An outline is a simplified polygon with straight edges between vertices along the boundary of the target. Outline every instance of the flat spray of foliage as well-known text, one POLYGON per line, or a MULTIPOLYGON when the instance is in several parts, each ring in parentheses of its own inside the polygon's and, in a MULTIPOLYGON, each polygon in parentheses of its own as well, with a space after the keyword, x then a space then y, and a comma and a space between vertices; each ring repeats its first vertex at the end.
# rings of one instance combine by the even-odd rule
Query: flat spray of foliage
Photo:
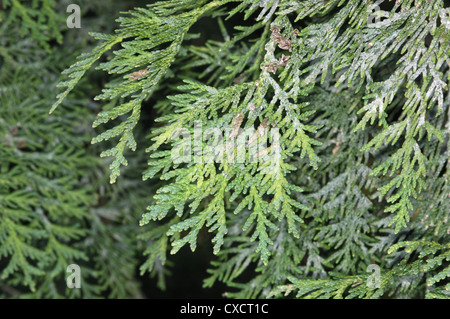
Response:
MULTIPOLYGON (((65 78, 58 86, 62 89, 50 111, 55 111, 92 67, 106 72, 110 81, 95 98, 105 106, 93 123, 94 127, 107 127, 91 141, 108 145, 101 157, 111 157, 110 183, 118 181, 133 151, 140 153, 148 146, 148 169, 141 174, 156 185, 155 194, 147 194, 148 207, 140 221, 147 244, 142 272, 152 272, 166 263, 168 253, 176 254, 185 244, 195 251, 200 231, 210 231, 215 257, 203 285, 210 288, 217 280, 228 284, 230 297, 365 298, 398 297, 448 298, 450 269, 449 223, 450 207, 449 163, 450 103, 448 92, 450 44, 450 10, 442 0, 367 1, 222 0, 168 0, 154 3, 122 14, 114 33, 90 33, 99 42, 95 48, 84 53, 64 72, 65 78), (204 131, 215 128, 238 130, 254 127, 259 137, 267 137, 271 129, 278 129, 279 136, 265 152, 273 161, 258 160, 174 163, 171 152, 181 141, 172 137, 181 129, 187 129, 195 139, 194 126, 200 122, 204 131), (138 145, 135 136, 145 107, 153 107, 159 114, 156 124, 148 129, 149 139, 138 145), (192 30, 206 20, 214 20, 221 36, 202 41, 192 30), (382 267, 377 285, 367 285, 372 274, 366 270, 371 263, 382 267), (254 270, 253 277, 242 276, 246 270, 254 270)), ((204 153, 218 141, 207 139, 193 145, 204 153)), ((5 227, 0 226, 0 241, 5 243, 5 227)))

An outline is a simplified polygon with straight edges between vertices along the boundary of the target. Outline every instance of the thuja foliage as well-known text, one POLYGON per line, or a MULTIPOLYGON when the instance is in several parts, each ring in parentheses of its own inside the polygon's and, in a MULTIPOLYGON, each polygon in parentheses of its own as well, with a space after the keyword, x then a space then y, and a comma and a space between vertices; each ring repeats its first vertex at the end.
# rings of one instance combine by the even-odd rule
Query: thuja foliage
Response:
MULTIPOLYGON (((92 93, 87 84, 94 69, 102 71, 107 81, 91 103, 103 107, 90 123, 100 132, 91 139, 104 158, 110 159, 110 193, 118 190, 121 182, 138 183, 127 172, 139 170, 139 158, 146 155, 149 166, 139 172, 153 186, 126 189, 137 203, 146 202, 146 212, 137 204, 126 209, 114 200, 107 205, 125 215, 129 227, 120 227, 122 247, 111 238, 110 253, 128 254, 117 277, 125 283, 135 262, 133 251, 146 257, 139 270, 163 278, 168 259, 186 246, 195 251, 207 230, 215 257, 204 281, 205 289, 221 282, 228 286, 225 296, 245 298, 449 298, 449 217, 450 213, 449 156, 449 99, 450 7, 445 1, 411 0, 384 1, 204 0, 168 0, 149 3, 120 14, 113 33, 97 29, 89 34, 98 42, 68 65, 58 86, 61 90, 44 120, 64 126, 72 111, 81 116, 79 91, 92 93), (236 141, 242 141, 246 152, 261 140, 269 140, 265 148, 238 161, 236 141), (141 119, 150 109, 159 115, 153 124, 141 119), (149 134, 147 139, 138 140, 141 130, 149 134), (60 106, 73 105, 69 112, 60 106)), ((55 237, 64 259, 87 259, 77 240, 83 236, 93 236, 91 219, 95 212, 77 214, 80 205, 89 206, 88 200, 96 191, 80 177, 92 171, 92 153, 76 146, 76 134, 61 130, 60 139, 79 152, 80 162, 69 168, 55 164, 45 175, 54 183, 62 176, 70 181, 60 196, 79 196, 65 209, 40 208, 49 223, 57 225, 55 236, 43 226, 35 207, 27 216, 27 196, 11 203, 7 196, 24 196, 22 183, 3 182, 2 200, 14 210, 2 216, 0 229, 1 253, 9 259, 1 278, 8 278, 22 266, 19 277, 10 280, 12 285, 21 282, 34 288, 33 280, 46 266, 56 270, 58 257, 43 260, 43 251, 31 243, 42 244, 58 256, 51 239, 55 237), (21 234, 21 254, 10 252, 17 232, 21 234)), ((3 162, 4 172, 14 171, 13 164, 3 162)), ((56 134, 49 125, 41 135, 56 134)), ((93 259, 98 268, 106 263, 93 259)), ((103 222, 95 230, 101 234, 103 222)), ((131 294, 133 286, 122 294, 131 294)), ((48 193, 53 200, 59 195, 48 193)), ((39 191, 36 198, 47 194, 39 191)))

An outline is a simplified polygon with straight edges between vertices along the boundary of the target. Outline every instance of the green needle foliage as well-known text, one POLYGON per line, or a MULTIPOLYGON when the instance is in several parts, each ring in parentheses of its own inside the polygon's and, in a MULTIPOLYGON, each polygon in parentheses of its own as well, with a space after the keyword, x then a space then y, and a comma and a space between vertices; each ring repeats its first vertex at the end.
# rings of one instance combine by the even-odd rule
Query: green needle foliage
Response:
MULTIPOLYGON (((136 295, 138 283, 131 270, 138 264, 136 256, 145 256, 139 271, 159 277, 162 289, 170 256, 186 246, 195 251, 206 235, 215 256, 203 285, 205 289, 221 282, 228 286, 227 297, 243 298, 295 297, 300 298, 449 298, 450 178, 449 168, 450 102, 448 93, 450 44, 450 6, 443 0, 352 1, 284 0, 166 0, 149 3, 121 13, 114 30, 97 28, 90 33, 97 45, 78 56, 63 73, 60 92, 46 116, 30 102, 22 102, 24 114, 55 124, 33 135, 42 137, 26 143, 44 152, 45 139, 55 156, 69 156, 73 162, 49 167, 51 159, 38 166, 38 156, 29 161, 12 153, 2 156, 2 185, 2 202, 11 212, 0 216, 0 255, 7 258, 6 267, 0 268, 3 280, 19 273, 23 284, 35 289, 34 277, 42 276, 42 268, 60 269, 67 259, 93 260, 93 277, 101 276, 86 297, 105 290, 116 296, 136 295), (92 140, 103 157, 110 158, 110 184, 107 192, 124 192, 132 206, 113 198, 105 206, 123 216, 127 226, 112 226, 98 219, 98 207, 85 211, 79 207, 93 207, 89 200, 96 191, 91 180, 84 185, 76 182, 94 169, 92 155, 65 123, 73 112, 87 121, 81 109, 60 110, 61 106, 79 104, 72 101, 78 90, 95 94, 102 108, 91 122, 100 131, 92 140), (89 250, 109 252, 117 257, 92 259, 73 242, 82 237, 109 238, 101 248, 97 243, 89 250), (43 181, 32 179, 38 188, 24 193, 21 169, 36 166, 43 181), (90 89, 88 83, 94 67, 106 77, 99 88, 90 89), (114 272, 115 267, 122 291, 101 275, 105 272, 114 272), (44 242, 54 258, 44 258, 44 251, 32 242, 44 242), (43 195, 59 200, 51 206, 40 199, 43 195), (158 113, 153 124, 142 119, 152 112, 158 113), (60 195, 51 184, 67 183, 60 195), (140 186, 139 175, 153 186, 146 189, 140 186), (145 155, 149 163, 144 170, 139 164, 145 155), (55 133, 62 149, 53 147, 55 133), (148 137, 139 141, 143 130, 148 137), (113 242, 119 235, 121 244, 113 242)), ((2 107, 0 118, 11 126, 20 115, 12 107, 2 107)), ((44 10, 40 21, 53 31, 53 15, 44 10)), ((8 18, 13 19, 23 9, 12 1, 8 18)), ((30 12, 21 15, 24 22, 35 13, 33 5, 30 12)), ((27 82, 16 77, 11 85, 27 82)), ((30 23, 20 31, 34 29, 30 23)), ((10 145, 14 145, 14 137, 9 134, 10 145)))

